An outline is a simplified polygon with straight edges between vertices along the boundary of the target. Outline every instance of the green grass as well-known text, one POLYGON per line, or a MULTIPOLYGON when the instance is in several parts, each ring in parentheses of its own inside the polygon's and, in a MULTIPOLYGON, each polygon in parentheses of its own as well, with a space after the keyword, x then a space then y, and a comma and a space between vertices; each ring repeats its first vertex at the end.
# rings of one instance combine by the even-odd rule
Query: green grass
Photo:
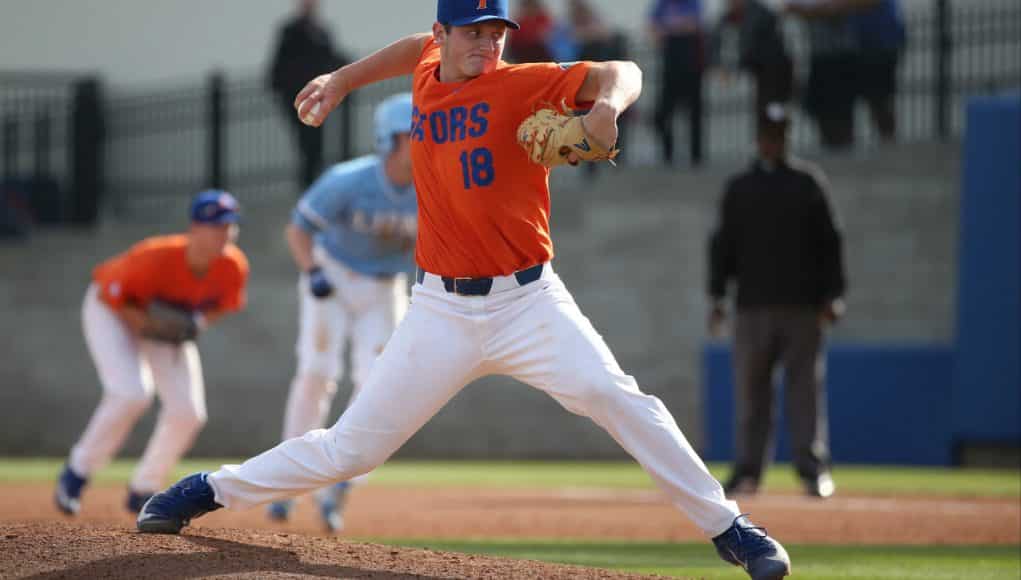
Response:
MULTIPOLYGON (((377 469, 371 480, 373 485, 448 487, 463 486, 555 488, 572 487, 640 489, 653 488, 652 480, 635 464, 628 462, 508 462, 446 461, 392 461, 377 469)), ((835 475, 839 492, 857 494, 997 498, 1021 498, 1021 473, 1016 470, 995 470, 862 466, 838 466, 835 475)), ((54 478, 62 463, 61 459, 28 459, 0 458, 0 482, 46 483, 54 478)), ((789 466, 779 465, 768 473, 766 488, 771 491, 791 492, 799 490, 798 483, 789 466)), ((117 461, 96 475, 96 483, 127 483, 134 463, 130 461, 117 461)), ((215 469, 224 463, 238 462, 230 459, 206 459, 184 461, 175 472, 178 477, 197 471, 215 469)), ((711 469, 718 478, 725 478, 727 466, 711 465, 711 469)))
MULTIPOLYGON (((1021 560, 1016 546, 983 546, 885 547, 788 545, 794 566, 795 578, 831 580, 874 579, 950 580, 963 579, 1017 579, 1021 570, 1021 560)), ((499 556, 621 570, 639 573, 719 580, 748 578, 741 570, 727 565, 717 558, 711 544, 577 542, 492 540, 474 541, 432 541, 412 540, 396 541, 389 539, 381 541, 387 544, 499 556)))
MULTIPOLYGON (((902 579, 1021 579, 1021 562, 1017 546, 948 547, 944 546, 831 546, 797 545, 788 547, 795 564, 796 577, 830 580, 887 578, 902 579)), ((375 539, 381 543, 511 557, 690 578, 729 579, 747 578, 742 572, 719 561, 709 543, 691 544, 517 540, 486 540, 440 541, 375 539)), ((393 461, 374 472, 371 485, 452 487, 459 486, 556 488, 573 487, 640 489, 652 488, 652 482, 637 465, 627 462, 491 462, 393 461)), ((1021 474, 1016 470, 990 470, 853 466, 840 466, 835 475, 840 492, 857 494, 997 498, 1021 498, 1021 474)), ((62 459, 24 459, 0 458, 0 483, 51 483, 60 468, 62 459)), ((788 466, 778 466, 771 471, 765 485, 772 491, 796 491, 799 485, 788 466)), ((99 484, 125 484, 135 463, 119 460, 94 477, 99 484)), ((198 470, 209 470, 237 460, 206 459, 185 461, 175 472, 178 477, 198 470)), ((713 465, 711 469, 717 477, 725 477, 727 466, 713 465)))

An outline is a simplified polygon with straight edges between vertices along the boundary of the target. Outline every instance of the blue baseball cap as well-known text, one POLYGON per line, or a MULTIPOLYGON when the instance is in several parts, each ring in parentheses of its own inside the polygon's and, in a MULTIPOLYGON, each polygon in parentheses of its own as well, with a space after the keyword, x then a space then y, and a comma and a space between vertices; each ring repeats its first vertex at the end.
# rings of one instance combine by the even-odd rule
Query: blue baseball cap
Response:
POLYGON ((191 222, 203 224, 218 225, 236 223, 240 222, 240 206, 235 197, 223 190, 212 189, 198 193, 192 201, 190 209, 191 222))
POLYGON ((520 29, 520 25, 509 18, 506 0, 438 0, 437 13, 437 23, 458 26, 464 26, 492 20, 502 20, 512 29, 520 29))

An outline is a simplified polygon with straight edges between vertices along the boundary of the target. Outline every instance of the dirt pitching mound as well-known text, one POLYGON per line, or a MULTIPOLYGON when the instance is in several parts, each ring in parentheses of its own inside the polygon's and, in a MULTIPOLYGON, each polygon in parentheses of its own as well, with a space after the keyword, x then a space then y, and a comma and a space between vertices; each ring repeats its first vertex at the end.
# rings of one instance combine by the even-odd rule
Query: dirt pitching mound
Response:
POLYGON ((40 580, 102 578, 110 580, 184 578, 302 579, 307 578, 371 578, 375 580, 434 579, 498 579, 521 578, 566 579, 634 579, 651 577, 595 569, 454 553, 347 542, 339 539, 283 533, 229 529, 189 529, 179 536, 139 534, 129 527, 97 524, 74 525, 66 523, 41 522, 26 524, 0 524, 0 579, 25 579, 40 580))

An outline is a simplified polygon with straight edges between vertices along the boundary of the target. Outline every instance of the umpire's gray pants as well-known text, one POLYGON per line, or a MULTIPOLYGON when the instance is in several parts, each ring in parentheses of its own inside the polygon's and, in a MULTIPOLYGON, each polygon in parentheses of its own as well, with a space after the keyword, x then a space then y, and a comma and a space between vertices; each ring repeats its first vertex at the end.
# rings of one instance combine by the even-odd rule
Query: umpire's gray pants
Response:
POLYGON ((784 373, 786 419, 789 427, 794 465, 801 477, 814 477, 830 467, 825 387, 824 333, 819 318, 819 309, 812 307, 778 306, 739 309, 736 318, 734 357, 737 422, 735 475, 759 479, 773 454, 775 414, 774 410, 775 390, 774 372, 781 363, 784 373))

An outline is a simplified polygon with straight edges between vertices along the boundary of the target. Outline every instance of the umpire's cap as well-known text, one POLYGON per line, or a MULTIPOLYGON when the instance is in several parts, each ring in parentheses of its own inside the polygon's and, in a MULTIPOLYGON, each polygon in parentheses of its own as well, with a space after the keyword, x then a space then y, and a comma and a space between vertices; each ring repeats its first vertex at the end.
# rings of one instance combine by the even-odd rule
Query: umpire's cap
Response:
POLYGON ((437 22, 444 25, 463 26, 493 20, 503 20, 511 29, 519 29, 519 24, 509 18, 506 0, 438 0, 437 11, 437 22))
POLYGON ((783 103, 773 102, 768 104, 759 114, 758 127, 759 136, 768 136, 781 137, 785 135, 790 123, 790 116, 787 108, 783 103))
POLYGON ((225 191, 216 189, 210 189, 197 194, 192 201, 190 209, 190 218, 193 223, 216 225, 236 223, 240 222, 240 206, 235 197, 225 191))

